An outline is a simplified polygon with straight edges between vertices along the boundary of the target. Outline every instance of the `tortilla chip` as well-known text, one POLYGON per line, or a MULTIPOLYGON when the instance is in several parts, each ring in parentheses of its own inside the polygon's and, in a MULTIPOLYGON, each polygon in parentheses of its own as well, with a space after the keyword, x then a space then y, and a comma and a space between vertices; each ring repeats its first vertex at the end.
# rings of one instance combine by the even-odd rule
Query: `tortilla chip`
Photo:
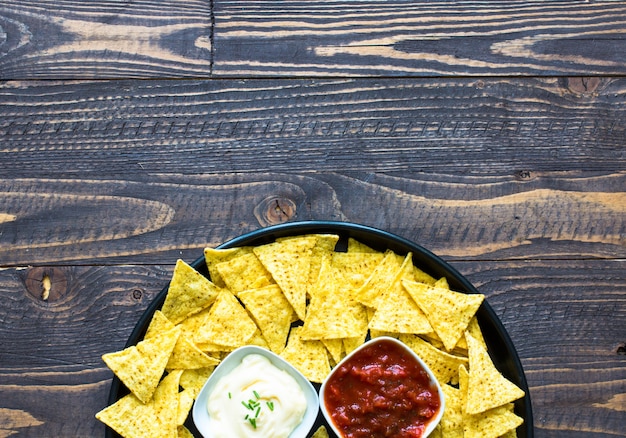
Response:
POLYGON ((446 277, 442 277, 438 279, 433 286, 436 287, 438 287, 444 289, 450 289, 448 281, 446 277))
POLYGON ((102 359, 122 382, 141 402, 146 403, 151 399, 164 372, 168 361, 180 334, 180 328, 175 328, 169 331, 161 333, 118 352, 103 354, 102 359))
POLYGON ((254 252, 275 281, 280 287, 299 318, 304 321, 306 314, 306 299, 311 261, 312 250, 317 240, 314 235, 308 235, 255 247, 254 252))
POLYGON ((445 406, 444 413, 441 419, 440 426, 442 436, 446 438, 464 438, 463 423, 463 404, 464 398, 461 393, 461 390, 447 384, 440 385, 445 398, 445 406))
POLYGON ((189 390, 193 394, 194 400, 214 370, 215 369, 214 365, 209 367, 200 369, 194 369, 184 370, 181 376, 180 381, 180 386, 185 390, 189 390))
POLYGON ((178 408, 178 381, 181 373, 173 373, 165 377, 155 390, 153 398, 149 402, 144 403, 131 393, 96 414, 97 419, 110 427, 125 438, 140 438, 146 436, 168 438, 176 435, 176 423, 178 408))
POLYGON ((170 321, 160 310, 156 310, 153 316, 144 336, 144 340, 153 337, 158 334, 167 331, 171 330, 175 328, 175 324, 170 321))
POLYGON ((487 351, 480 342, 467 333, 466 338, 469 348, 468 352, 469 356, 469 376, 466 411, 469 414, 478 414, 506 404, 523 397, 525 394, 523 390, 503 376, 496 368, 491 359, 487 351))
POLYGON ((321 339, 321 341, 324 345, 330 354, 330 358, 334 364, 333 366, 337 364, 344 356, 343 351, 344 353, 343 346, 343 339, 321 339))
POLYGON ((240 247, 224 249, 207 248, 204 249, 204 254, 205 260, 211 281, 217 286, 222 288, 227 287, 216 266, 220 263, 225 262, 241 255, 252 252, 252 247, 240 247))
POLYGON ((185 262, 179 259, 176 264, 164 303, 161 310, 162 312, 172 323, 177 324, 190 315, 194 314, 211 305, 215 300, 220 290, 218 287, 185 262))
POLYGON ((253 252, 246 252, 226 261, 217 264, 216 268, 227 287, 233 294, 238 295, 240 291, 266 286, 275 283, 271 275, 253 252))
POLYGON ((412 257, 409 253, 405 259, 400 272, 395 281, 389 285, 383 296, 379 302, 376 310, 372 318, 369 323, 370 330, 384 331, 398 333, 422 334, 434 331, 425 315, 402 286, 401 278, 412 278, 412 257))
POLYGON ((178 426, 177 430, 178 436, 178 438, 194 438, 194 435, 184 426, 178 426))
POLYGON ((267 343, 272 351, 278 354, 284 349, 289 332, 294 311, 278 285, 270 285, 262 288, 244 291, 240 292, 239 297, 255 321, 267 343))
POLYGON ((308 308, 301 335, 303 340, 335 339, 360 336, 363 330, 359 320, 359 315, 363 307, 357 302, 345 297, 337 290, 337 286, 330 263, 329 257, 323 257, 318 280, 315 286, 315 290, 308 308))
POLYGON ((437 282, 437 280, 436 279, 419 268, 415 266, 414 267, 413 276, 415 281, 423 283, 434 286, 437 282))
POLYGON ((355 293, 355 297, 359 302, 368 307, 377 308, 380 300, 386 293, 389 288, 393 285, 402 274, 402 267, 406 257, 395 254, 387 249, 381 262, 375 267, 370 276, 359 290, 355 293))
POLYGON ((178 340, 166 366, 166 370, 181 369, 179 370, 205 368, 219 364, 219 360, 208 355, 199 349, 190 339, 185 336, 181 335, 178 340))
POLYGON ((472 415, 467 414, 463 416, 464 424, 464 437, 471 438, 497 438, 509 432, 514 430, 523 423, 523 419, 514 413, 512 404, 500 406, 478 414, 472 415))
POLYGON ((337 252, 332 255, 331 265, 333 269, 337 284, 342 285, 342 287, 352 299, 356 299, 356 293, 366 282, 374 270, 381 262, 384 257, 382 253, 341 253, 337 252))
POLYGON ((367 334, 367 330, 366 332, 363 336, 354 338, 346 338, 342 339, 342 342, 345 356, 351 352, 357 348, 362 344, 365 342, 367 334))
POLYGON ((148 436, 161 437, 165 437, 165 431, 160 429, 159 421, 151 407, 143 403, 131 393, 123 397, 113 404, 102 410, 96 414, 96 418, 108 426, 124 438, 142 438, 148 436))
POLYGON ((224 288, 217 298, 202 326, 196 332, 194 340, 197 344, 212 343, 229 347, 238 347, 244 345, 254 334, 257 329, 256 325, 234 295, 224 288))
MULTIPOLYGON (((466 332, 468 333, 482 344, 485 349, 488 349, 476 316, 474 316, 470 321, 467 328, 466 332)), ((455 347, 455 349, 467 351, 467 343, 464 335, 460 338, 455 347)))
POLYGON ((302 327, 294 327, 291 331, 286 348, 283 351, 279 356, 286 360, 299 370, 308 380, 318 383, 322 383, 323 381, 330 372, 330 365, 324 344, 320 341, 306 341, 302 340, 300 334, 302 327))
POLYGON ((261 329, 257 329, 252 336, 246 343, 245 345, 252 345, 256 346, 261 347, 268 350, 270 349, 266 339, 265 339, 260 330, 261 329))
POLYGON ((348 239, 347 252, 350 253, 378 253, 378 251, 359 241, 351 237, 348 239))
POLYGON ((160 423, 160 427, 167 432, 167 436, 175 436, 178 424, 178 417, 180 400, 179 393, 179 386, 180 378, 182 374, 182 370, 177 370, 171 372, 164 377, 159 384, 155 392, 151 404, 160 423))
POLYGON ((177 413, 176 422, 177 426, 182 426, 187 419, 192 408, 194 402, 197 395, 193 389, 185 389, 178 393, 179 399, 179 404, 177 413))
POLYGON ((448 351, 452 350, 463 335, 468 325, 483 301, 485 296, 481 294, 466 294, 439 287, 431 287, 422 283, 404 280, 402 284, 412 298, 427 316, 428 320, 448 351))
POLYGON ((468 365, 468 359, 466 358, 453 355, 438 349, 418 336, 410 334, 404 334, 399 336, 399 340, 411 348, 426 364, 430 368, 437 379, 441 383, 456 383, 458 380, 458 369, 460 365, 468 365))
POLYGON ((329 435, 324 425, 322 425, 315 431, 311 437, 312 438, 329 438, 329 435))
POLYGON ((336 245, 339 239, 339 235, 329 234, 317 234, 315 246, 312 248, 311 257, 311 261, 310 263, 307 293, 311 296, 311 288, 317 280, 321 264, 322 257, 326 256, 330 257, 333 253, 336 245))

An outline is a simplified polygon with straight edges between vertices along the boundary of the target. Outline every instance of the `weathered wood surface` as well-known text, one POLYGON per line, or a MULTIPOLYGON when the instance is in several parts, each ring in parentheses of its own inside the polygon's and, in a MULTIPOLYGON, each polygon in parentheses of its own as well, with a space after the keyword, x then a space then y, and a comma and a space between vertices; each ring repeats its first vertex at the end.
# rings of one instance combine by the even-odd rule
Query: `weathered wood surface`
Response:
POLYGON ((36 0, 3 0, 0 4, 0 79, 24 79, 233 77, 420 76, 470 75, 475 76, 599 76, 622 74, 626 66, 626 41, 623 30, 626 22, 626 3, 618 1, 520 1, 498 2, 462 1, 361 1, 276 2, 177 0, 162 2, 147 0, 119 2, 75 0, 44 2, 36 0))
POLYGON ((113 174, 137 175, 159 173, 204 174, 216 172, 338 171, 454 173, 468 175, 511 175, 521 171, 624 171, 626 122, 626 79, 620 78, 376 79, 207 81, 130 81, 50 82, 11 81, 0 85, 0 149, 7 159, 0 162, 0 175, 33 176, 89 175, 101 179, 113 174), (71 152, 74 166, 67 166, 67 152, 71 152))
POLYGON ((356 222, 381 228, 416 241, 449 261, 485 294, 517 346, 531 389, 537 438, 623 437, 626 420, 626 58, 626 1, 596 1, 264 2, 234 1, 0 1, 0 312, 0 437, 102 437, 104 429, 93 416, 106 402, 111 376, 99 356, 122 347, 139 317, 168 280, 176 258, 194 261, 205 245, 214 246, 247 231, 289 220, 325 219, 356 222))

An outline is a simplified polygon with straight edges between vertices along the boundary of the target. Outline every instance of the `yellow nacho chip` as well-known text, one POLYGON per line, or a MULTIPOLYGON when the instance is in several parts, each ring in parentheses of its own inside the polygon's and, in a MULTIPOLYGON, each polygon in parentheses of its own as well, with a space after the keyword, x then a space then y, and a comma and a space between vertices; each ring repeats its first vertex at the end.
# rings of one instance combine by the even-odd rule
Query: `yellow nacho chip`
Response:
POLYGON ((344 253, 338 252, 333 254, 331 262, 337 284, 341 285, 341 288, 346 290, 352 299, 356 299, 357 292, 366 282, 374 270, 380 263, 384 257, 382 253, 344 253))
POLYGON ((194 438, 194 436, 191 431, 184 426, 178 426, 177 430, 178 436, 178 438, 194 438))
POLYGON ((437 379, 441 383, 458 382, 458 369, 460 365, 468 365, 468 359, 464 357, 459 357, 438 349, 418 336, 411 334, 402 334, 397 338, 411 348, 426 364, 430 368, 437 379))
POLYGON ((179 386, 180 378, 182 374, 182 370, 175 370, 166 375, 159 384, 154 394, 152 402, 153 408, 160 422, 161 427, 170 434, 175 434, 178 426, 178 417, 180 400, 179 393, 179 386))
POLYGON ((378 251, 363 243, 351 237, 348 239, 347 252, 350 253, 378 253, 378 251))
POLYGON ((272 351, 278 354, 283 350, 286 344, 294 312, 292 307, 286 298, 278 285, 270 285, 263 288, 254 289, 243 291, 239 293, 239 298, 243 303, 252 316, 266 341, 272 351))
POLYGON ((274 280, 280 287, 299 318, 304 321, 306 313, 306 299, 311 261, 312 250, 317 240, 316 236, 308 235, 263 245, 253 248, 254 252, 265 267, 271 274, 274 280))
POLYGON ((220 249, 208 247, 204 249, 204 254, 205 260, 211 281, 218 286, 223 288, 227 287, 218 270, 217 269, 217 264, 227 261, 244 254, 253 252, 251 247, 240 247, 224 249, 220 249))
MULTIPOLYGON (((217 365, 219 361, 201 351, 191 340, 193 337, 188 335, 182 327, 184 322, 192 318, 189 318, 180 324, 181 330, 180 334, 166 366, 166 370, 202 368, 217 365)), ((154 314, 143 340, 149 339, 161 333, 177 327, 162 314, 158 309, 154 314)), ((200 313, 192 316, 194 318, 200 313)))
POLYGON ((185 422, 188 417, 191 410, 194 402, 197 395, 193 389, 184 389, 178 393, 179 399, 179 404, 177 413, 176 422, 177 426, 182 426, 185 422))
POLYGON ((213 365, 209 367, 200 369, 193 369, 183 370, 180 380, 180 386, 185 390, 189 390, 195 399, 206 381, 210 376, 213 372, 215 368, 213 365))
POLYGON ((309 270, 309 276, 307 284, 307 292, 310 297, 311 294, 311 288, 317 280, 319 273, 322 258, 326 256, 331 257, 335 247, 339 239, 339 235, 329 234, 316 234, 316 242, 312 249, 311 256, 311 260, 309 270))
POLYGON ((469 364, 469 379, 467 393, 467 399, 465 411, 469 414, 478 414, 506 404, 523 397, 525 394, 523 390, 503 376, 496 368, 491 359, 487 351, 478 340, 474 339, 471 335, 467 334, 466 339, 468 344, 469 364))
POLYGON ((322 425, 315 431, 311 437, 312 438, 329 438, 329 435, 324 425, 322 425))
POLYGON ((465 333, 468 333, 482 344, 485 349, 487 349, 487 346, 483 336, 482 331, 479 325, 478 320, 475 315, 470 321, 468 325, 467 329, 463 336, 458 341, 455 349, 458 349, 467 351, 467 344, 465 336, 465 333))
POLYGON ((367 331, 363 336, 354 338, 346 338, 342 339, 343 348, 344 352, 346 355, 353 351, 366 341, 367 331))
POLYGON ((303 340, 330 339, 335 339, 361 336, 363 329, 359 317, 363 310, 361 304, 346 297, 337 287, 329 257, 323 257, 318 280, 315 285, 310 304, 308 308, 301 335, 303 340))
POLYGON ((178 370, 205 368, 219 364, 219 360, 208 355, 199 349, 188 337, 181 335, 178 340, 166 366, 166 370, 169 370, 180 369, 178 370))
POLYGON ((180 322, 188 316, 198 312, 212 304, 216 298, 220 289, 205 277, 182 260, 178 260, 176 264, 164 303, 161 310, 164 315, 172 322, 176 324, 180 322))
POLYGON ((217 264, 216 269, 219 273, 227 288, 235 295, 244 290, 266 286, 274 282, 270 274, 253 252, 246 252, 226 261, 217 264))
POLYGON ((198 330, 195 334, 194 342, 200 345, 204 343, 212 343, 229 347, 237 347, 243 345, 253 336, 257 329, 257 327, 246 311, 233 294, 225 288, 218 296, 202 326, 198 330))
POLYGON ((121 351, 105 354, 101 357, 106 364, 122 382, 141 402, 146 403, 151 399, 164 372, 168 361, 180 334, 180 328, 175 328, 142 341, 136 345, 128 347, 121 351))
POLYGON ((172 330, 175 326, 160 310, 156 310, 153 316, 144 336, 144 340, 155 336, 166 331, 172 330))
POLYGON ((440 426, 442 436, 446 438, 464 438, 463 423, 463 404, 464 398, 461 393, 461 390, 454 387, 448 384, 441 385, 445 400, 445 406, 444 413, 441 419, 440 426))
POLYGON ((385 295, 387 290, 393 285, 402 274, 402 267, 406 257, 395 254, 388 249, 384 254, 384 256, 380 263, 375 267, 370 276, 363 285, 355 294, 356 300, 366 306, 377 309, 379 300, 385 295))
POLYGON ((481 294, 468 294, 452 291, 446 288, 436 287, 431 287, 425 284, 404 280, 402 284, 409 294, 426 315, 428 320, 448 351, 453 349, 466 330, 468 325, 483 301, 485 296, 481 294))
POLYGON ((437 280, 433 277, 425 272, 421 269, 414 265, 413 269, 413 273, 414 281, 434 286, 437 282, 437 280))
POLYGON ((145 404, 132 393, 123 397, 115 403, 97 413, 96 418, 106 424, 123 437, 128 438, 140 438, 148 436, 162 438, 168 438, 176 435, 176 423, 178 408, 178 381, 181 373, 173 373, 164 378, 155 390, 153 398, 145 404))
POLYGON ((336 364, 343 358, 344 354, 343 343, 343 339, 321 339, 321 341, 325 346, 328 351, 333 362, 336 364))
POLYGON ((433 330, 425 314, 417 305, 402 286, 401 280, 404 278, 412 278, 412 257, 409 253, 405 258, 399 274, 394 282, 388 286, 380 300, 372 318, 369 323, 370 330, 376 330, 385 332, 400 333, 423 334, 432 332, 433 330))
POLYGON ((302 327, 294 327, 291 331, 287 346, 279 356, 286 360, 299 370, 307 379, 313 382, 322 383, 331 370, 325 345, 320 341, 308 341, 302 340, 300 334, 302 327))
POLYGON ((473 415, 467 414, 463 416, 463 423, 464 437, 469 438, 498 438, 505 434, 514 430, 523 423, 523 419, 514 413, 512 403, 507 405, 499 406, 478 414, 473 415))

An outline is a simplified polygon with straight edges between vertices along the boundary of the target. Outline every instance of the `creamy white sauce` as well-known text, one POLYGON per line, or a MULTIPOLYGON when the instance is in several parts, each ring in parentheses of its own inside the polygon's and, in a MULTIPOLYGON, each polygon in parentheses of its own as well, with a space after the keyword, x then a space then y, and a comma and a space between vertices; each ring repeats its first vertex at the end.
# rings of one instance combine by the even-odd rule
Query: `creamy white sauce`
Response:
POLYGON ((276 367, 264 356, 257 354, 251 354, 244 357, 241 363, 229 373, 219 379, 208 399, 208 411, 211 418, 211 427, 216 438, 250 437, 287 438, 302 420, 307 407, 305 395, 296 380, 288 373, 276 367), (252 408, 245 407, 244 403, 252 408))

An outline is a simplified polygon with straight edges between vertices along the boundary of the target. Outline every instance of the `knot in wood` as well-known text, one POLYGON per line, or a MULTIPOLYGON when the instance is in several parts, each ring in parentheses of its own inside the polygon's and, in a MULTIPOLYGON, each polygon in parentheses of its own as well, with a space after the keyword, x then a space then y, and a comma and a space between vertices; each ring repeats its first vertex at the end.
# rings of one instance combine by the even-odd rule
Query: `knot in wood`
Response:
POLYGON ((580 96, 590 96, 595 95, 602 82, 601 78, 595 77, 574 77, 566 79, 566 85, 569 91, 574 94, 580 96))
POLYGON ((29 268, 26 276, 25 285, 28 293, 34 297, 37 301, 53 302, 58 300, 67 294, 67 278, 63 270, 58 268, 42 267, 29 268))
POLYGON ((267 226, 274 225, 286 222, 295 216, 296 212, 296 205, 294 201, 288 198, 282 197, 268 197, 256 206, 254 213, 257 219, 262 226, 267 226))

